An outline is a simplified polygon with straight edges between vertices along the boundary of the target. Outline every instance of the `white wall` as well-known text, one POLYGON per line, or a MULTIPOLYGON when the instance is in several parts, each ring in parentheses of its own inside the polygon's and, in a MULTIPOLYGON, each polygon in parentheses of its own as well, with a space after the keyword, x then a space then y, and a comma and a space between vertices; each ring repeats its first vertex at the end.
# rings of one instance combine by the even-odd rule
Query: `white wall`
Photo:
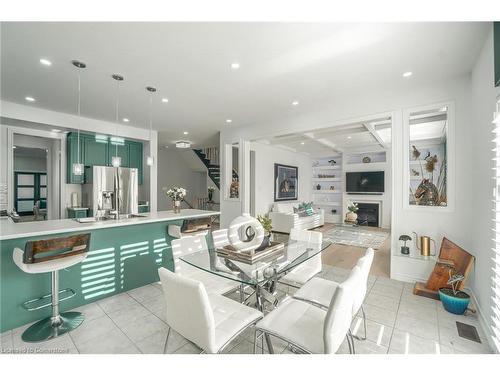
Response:
POLYGON ((298 177, 299 181, 298 192, 298 201, 286 201, 289 202, 296 202, 311 201, 312 179, 312 162, 309 156, 284 150, 277 147, 256 142, 252 142, 250 146, 250 150, 255 152, 255 168, 256 172, 255 179, 255 214, 265 214, 269 212, 274 202, 274 164, 277 163, 298 167, 298 177))
POLYGON ((491 223, 493 205, 491 200, 494 183, 491 177, 494 175, 491 169, 493 165, 491 159, 493 155, 492 150, 492 114, 495 109, 496 99, 500 94, 500 88, 494 88, 494 80, 493 35, 491 30, 472 73, 472 99, 474 107, 474 116, 472 126, 473 132, 468 145, 472 151, 473 165, 470 171, 470 180, 473 187, 471 194, 474 203, 471 209, 470 224, 470 237, 472 244, 470 251, 476 258, 475 268, 472 281, 472 287, 477 299, 484 318, 491 324, 492 266, 493 244, 492 240, 491 223))
POLYGON ((162 187, 170 188, 175 186, 187 188, 187 201, 195 203, 196 198, 201 197, 207 197, 207 181, 206 172, 193 171, 180 153, 187 152, 194 152, 191 150, 182 150, 161 148, 158 152, 158 163, 159 167, 158 174, 158 183, 157 187, 158 195, 158 210, 172 210, 172 202, 164 195, 162 187))

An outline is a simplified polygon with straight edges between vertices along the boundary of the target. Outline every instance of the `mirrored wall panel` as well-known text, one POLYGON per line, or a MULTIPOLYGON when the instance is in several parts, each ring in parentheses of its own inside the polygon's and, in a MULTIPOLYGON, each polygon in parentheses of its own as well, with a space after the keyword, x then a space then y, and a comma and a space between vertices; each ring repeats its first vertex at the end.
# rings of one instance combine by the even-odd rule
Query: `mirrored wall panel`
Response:
POLYGON ((447 181, 448 169, 447 157, 448 153, 448 130, 449 108, 445 106, 428 110, 411 112, 409 116, 409 129, 407 133, 409 136, 409 159, 408 164, 409 174, 409 206, 423 206, 448 207, 447 181))

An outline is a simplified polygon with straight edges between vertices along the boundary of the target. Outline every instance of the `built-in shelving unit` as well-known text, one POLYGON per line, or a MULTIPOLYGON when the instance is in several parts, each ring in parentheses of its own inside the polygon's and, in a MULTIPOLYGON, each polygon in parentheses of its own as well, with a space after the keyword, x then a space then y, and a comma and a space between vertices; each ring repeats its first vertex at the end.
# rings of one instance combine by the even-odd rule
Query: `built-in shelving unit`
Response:
POLYGON ((342 171, 342 156, 339 154, 321 157, 313 159, 312 172, 312 195, 315 208, 325 209, 325 222, 332 223, 340 223, 342 215, 343 178, 342 171))

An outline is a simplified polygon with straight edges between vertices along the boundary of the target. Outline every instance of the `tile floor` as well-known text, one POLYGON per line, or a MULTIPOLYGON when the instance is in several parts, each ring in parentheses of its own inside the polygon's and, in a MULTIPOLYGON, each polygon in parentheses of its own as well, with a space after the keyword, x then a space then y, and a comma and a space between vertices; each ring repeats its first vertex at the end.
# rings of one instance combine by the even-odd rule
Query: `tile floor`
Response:
MULTIPOLYGON (((492 353, 476 316, 455 316, 444 311, 439 302, 411 294, 413 285, 378 276, 370 276, 368 293, 364 304, 367 317, 367 341, 355 341, 356 353, 361 354, 391 354, 420 353, 437 354, 460 353, 492 353), (481 344, 458 337, 455 320, 474 325, 477 329, 481 338, 481 344)), ((160 285, 152 284, 87 305, 77 309, 85 314, 86 318, 82 326, 69 334, 41 344, 30 344, 22 342, 21 335, 27 325, 1 334, 1 353, 42 353, 162 353, 168 326, 165 322, 165 303, 160 285)), ((248 354, 253 353, 253 330, 249 329, 227 346, 224 353, 248 354)), ((200 349, 172 331, 167 349, 167 353, 184 354, 200 353, 200 349)), ((341 282, 348 276, 349 269, 325 265, 320 277, 341 282)), ((292 354, 286 343, 273 338, 275 353, 292 354)), ((362 334, 361 318, 357 317, 353 322, 353 333, 362 334)), ((340 348, 339 353, 349 353, 345 342, 340 348)))

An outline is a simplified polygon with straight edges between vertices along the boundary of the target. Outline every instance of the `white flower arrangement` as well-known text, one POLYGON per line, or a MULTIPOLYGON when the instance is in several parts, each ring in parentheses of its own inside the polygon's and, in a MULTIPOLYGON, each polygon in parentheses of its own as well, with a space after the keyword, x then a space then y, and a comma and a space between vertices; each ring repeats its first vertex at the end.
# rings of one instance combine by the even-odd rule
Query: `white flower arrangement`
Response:
POLYGON ((214 186, 210 186, 207 188, 209 192, 214 192, 215 191, 215 187, 214 186))
POLYGON ((354 202, 350 202, 348 205, 348 210, 351 212, 355 213, 357 212, 359 208, 358 209, 358 204, 354 202))
POLYGON ((173 201, 179 201, 183 200, 187 193, 186 189, 185 189, 181 187, 174 187, 167 190, 167 188, 163 188, 164 193, 165 191, 166 196, 170 198, 173 201))

